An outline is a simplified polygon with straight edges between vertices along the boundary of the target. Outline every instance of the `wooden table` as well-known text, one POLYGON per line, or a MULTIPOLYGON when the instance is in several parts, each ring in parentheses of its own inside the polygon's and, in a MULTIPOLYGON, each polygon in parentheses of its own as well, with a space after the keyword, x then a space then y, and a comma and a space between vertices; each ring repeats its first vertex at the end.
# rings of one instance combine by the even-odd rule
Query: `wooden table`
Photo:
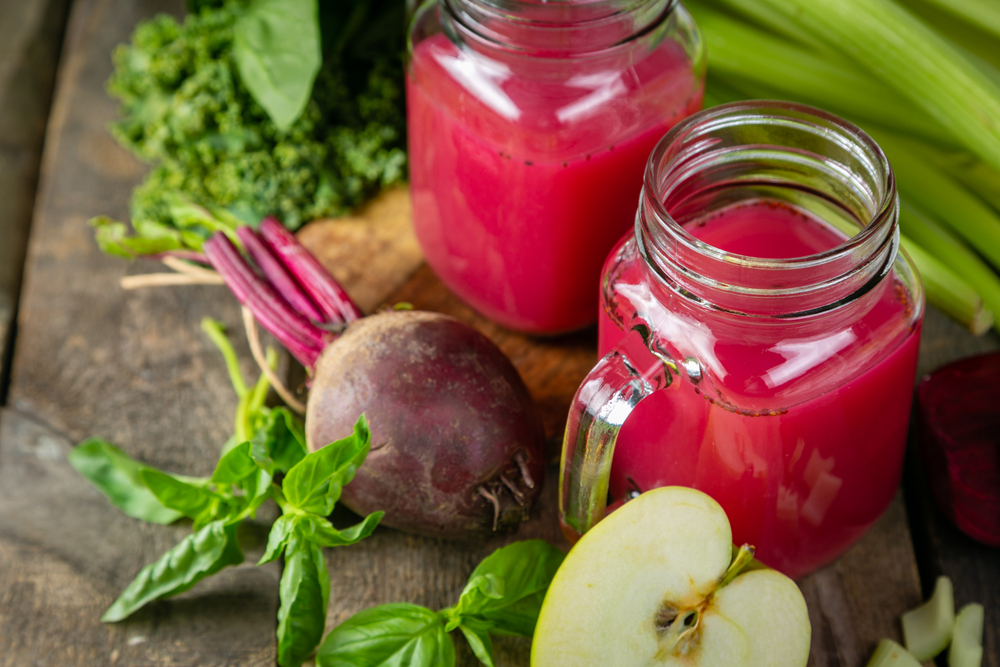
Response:
MULTIPOLYGON (((239 332, 237 303, 217 286, 123 291, 118 284, 123 275, 161 270, 151 262, 126 263, 99 253, 85 220, 95 214, 126 217, 130 189, 140 181, 145 169, 111 139, 105 128, 116 107, 104 92, 113 46, 126 40, 136 22, 158 11, 180 12, 177 0, 75 0, 67 17, 68 0, 0 0, 0 200, 7 205, 0 223, 0 348, 14 342, 12 357, 0 355, 0 571, 0 665, 274 665, 279 563, 254 568, 267 530, 267 516, 248 525, 242 536, 249 559, 174 599, 151 604, 124 622, 104 626, 98 617, 139 569, 182 538, 188 527, 147 525, 120 514, 68 466, 65 456, 75 442, 91 434, 106 437, 148 464, 187 474, 208 474, 229 431, 236 402, 219 355, 198 330, 201 317, 213 316, 239 332), (21 258, 30 221, 30 235, 21 291, 21 258), (20 309, 14 337, 9 335, 15 304, 20 309), (54 99, 49 107, 53 77, 58 70, 54 99)), ((897 617, 927 596, 938 573, 954 579, 957 602, 982 601, 988 610, 984 666, 1000 667, 1000 552, 974 543, 946 524, 931 504, 918 468, 910 461, 900 495, 873 530, 835 564, 801 581, 813 623, 812 666, 863 666, 880 637, 901 638, 897 617)), ((538 514, 514 536, 481 544, 458 544, 422 539, 383 528, 355 547, 326 551, 332 579, 327 629, 366 607, 392 601, 407 601, 439 608, 453 603, 469 572, 482 557, 508 540, 540 536, 562 545, 555 520, 555 470, 552 466, 538 514)), ((413 252, 404 249, 373 271, 351 271, 351 262, 337 265, 350 290, 364 293, 365 308, 400 301, 454 314, 480 327, 512 357, 544 411, 551 455, 555 458, 568 400, 580 379, 595 360, 593 331, 559 339, 535 340, 504 331, 476 316, 447 292, 413 252)), ((927 316, 920 358, 920 374, 955 358, 1000 346, 996 334, 974 339, 931 308, 927 316)), ((527 666, 529 640, 503 638, 496 643, 499 664, 527 666)), ((370 250, 382 237, 355 227, 308 229, 303 238, 314 247, 323 235, 358 234, 370 250)), ((237 343, 245 374, 257 375, 244 342, 237 343)), ((459 637, 459 664, 477 664, 459 637)))

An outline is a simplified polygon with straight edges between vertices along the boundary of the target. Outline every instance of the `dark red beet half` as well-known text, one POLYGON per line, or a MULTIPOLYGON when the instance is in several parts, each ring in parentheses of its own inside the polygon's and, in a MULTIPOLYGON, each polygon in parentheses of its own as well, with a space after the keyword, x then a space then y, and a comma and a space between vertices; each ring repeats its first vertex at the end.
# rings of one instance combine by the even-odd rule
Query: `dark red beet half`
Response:
POLYGON ((1000 352, 963 359, 944 367, 925 377, 918 386, 919 424, 919 450, 934 498, 941 509, 959 529, 978 541, 1000 548, 1000 352))
POLYGON ((372 432, 372 449, 351 483, 343 489, 342 503, 361 515, 384 509, 382 524, 431 537, 458 539, 479 538, 514 528, 528 517, 528 510, 539 491, 544 471, 544 430, 528 391, 513 365, 491 341, 474 329, 442 314, 416 311, 392 311, 351 322, 341 337, 327 346, 316 365, 306 416, 306 437, 311 450, 349 435, 357 415, 365 412, 372 432))

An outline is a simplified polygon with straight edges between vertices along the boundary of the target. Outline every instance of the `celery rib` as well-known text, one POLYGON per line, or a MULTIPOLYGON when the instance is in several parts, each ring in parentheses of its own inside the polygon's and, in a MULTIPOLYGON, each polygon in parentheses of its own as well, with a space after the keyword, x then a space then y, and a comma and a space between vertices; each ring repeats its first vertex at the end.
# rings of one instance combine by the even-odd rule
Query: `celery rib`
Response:
POLYGON ((955 622, 954 600, 952 582, 948 577, 941 576, 937 579, 934 591, 930 599, 922 605, 903 614, 901 620, 906 649, 919 661, 930 660, 941 652, 950 642, 955 622))
POLYGON ((934 167, 910 150, 905 141, 887 132, 869 130, 886 152, 897 176, 899 193, 925 210, 932 213, 979 252, 996 268, 1000 268, 1000 216, 974 195, 969 192, 944 172, 934 167))
POLYGON ((901 236, 901 245, 916 267, 925 287, 927 299, 930 303, 966 326, 974 335, 982 335, 994 324, 993 312, 984 308, 983 301, 979 294, 967 283, 932 255, 908 238, 901 236))
POLYGON ((1000 5, 994 0, 925 0, 979 28, 1000 37, 1000 5))
POLYGON ((937 223, 904 198, 901 202, 900 219, 900 228, 903 233, 955 273, 980 295, 986 308, 996 314, 1000 313, 1000 278, 974 253, 949 231, 937 223))
POLYGON ((841 61, 817 54, 733 19, 696 1, 686 3, 702 30, 711 62, 711 75, 750 81, 779 90, 785 96, 849 116, 857 116, 944 144, 956 144, 955 139, 937 122, 918 109, 914 109, 912 102, 848 61, 841 61))
POLYGON ((949 42, 902 7, 890 0, 759 0, 764 4, 791 17, 816 38, 850 55, 856 62, 915 103, 936 119, 967 147, 996 168, 1000 168, 1000 88, 959 53, 949 42))

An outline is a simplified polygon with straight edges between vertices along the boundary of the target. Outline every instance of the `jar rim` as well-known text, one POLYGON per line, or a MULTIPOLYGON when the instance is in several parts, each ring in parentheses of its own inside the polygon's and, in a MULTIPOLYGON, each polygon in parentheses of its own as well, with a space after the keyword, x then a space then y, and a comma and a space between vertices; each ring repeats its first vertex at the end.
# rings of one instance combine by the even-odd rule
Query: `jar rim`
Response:
POLYGON ((543 0, 439 0, 440 5, 461 33, 492 48, 530 57, 599 57, 607 55, 652 33, 669 18, 680 4, 679 0, 543 0), (532 12, 555 13, 560 11, 598 9, 603 7, 609 11, 575 18, 571 22, 564 19, 531 17, 532 12), (520 32, 521 43, 513 43, 492 26, 514 27, 520 32), (546 44, 549 40, 559 43, 559 48, 550 49, 533 44, 546 44), (569 40, 564 33, 573 32, 577 37, 569 40))
MULTIPOLYGON (((737 307, 730 296, 772 298, 769 315, 796 316, 830 308, 848 298, 854 298, 871 289, 892 266, 898 251, 898 199, 893 171, 887 157, 875 141, 859 127, 831 113, 807 105, 775 100, 749 100, 719 105, 693 115, 676 125, 656 144, 647 162, 636 225, 636 236, 648 265, 669 282, 677 276, 707 292, 703 300, 718 308, 752 315, 745 300, 737 307), (875 187, 870 220, 859 220, 860 230, 830 250, 793 258, 765 258, 730 253, 698 239, 673 218, 664 197, 664 181, 685 176, 712 161, 707 157, 711 134, 739 124, 785 126, 816 135, 851 153, 865 165, 875 187), (797 297, 810 293, 826 293, 808 308, 801 302, 776 304, 783 297, 797 297)), ((765 147, 777 149, 788 148, 774 144, 765 147)), ((699 290, 684 289, 688 296, 699 290)))
POLYGON ((771 100, 749 100, 724 104, 706 109, 683 120, 667 132, 654 148, 647 162, 644 178, 643 190, 655 188, 658 162, 677 141, 688 135, 698 126, 704 126, 704 130, 710 130, 751 117, 758 118, 766 111, 787 111, 823 120, 840 129, 848 136, 867 149, 876 160, 884 176, 884 191, 876 207, 877 212, 861 231, 833 248, 816 254, 792 258, 761 258, 730 253, 699 240, 674 220, 659 196, 648 199, 658 217, 677 235, 678 239, 692 249, 717 258, 741 262, 748 266, 777 270, 815 266, 835 256, 842 255, 862 245, 887 225, 894 225, 896 191, 894 175, 887 157, 875 141, 857 125, 823 110, 799 103, 771 100))

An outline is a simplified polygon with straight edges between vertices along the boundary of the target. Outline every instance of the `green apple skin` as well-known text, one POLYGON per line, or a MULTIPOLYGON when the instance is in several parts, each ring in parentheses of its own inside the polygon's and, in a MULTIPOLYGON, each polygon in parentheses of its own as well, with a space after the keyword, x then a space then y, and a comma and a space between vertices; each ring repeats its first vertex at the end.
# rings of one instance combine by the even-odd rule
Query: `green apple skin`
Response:
POLYGON ((652 667, 657 665, 695 667, 803 667, 809 658, 810 628, 806 605, 796 585, 781 573, 765 569, 748 570, 722 588, 717 588, 732 560, 732 534, 726 514, 719 504, 701 491, 680 487, 667 487, 649 491, 622 506, 584 535, 571 551, 555 576, 544 601, 535 632, 531 658, 532 667, 652 667), (698 624, 685 641, 675 645, 664 642, 665 628, 674 616, 687 610, 697 610, 698 624))

